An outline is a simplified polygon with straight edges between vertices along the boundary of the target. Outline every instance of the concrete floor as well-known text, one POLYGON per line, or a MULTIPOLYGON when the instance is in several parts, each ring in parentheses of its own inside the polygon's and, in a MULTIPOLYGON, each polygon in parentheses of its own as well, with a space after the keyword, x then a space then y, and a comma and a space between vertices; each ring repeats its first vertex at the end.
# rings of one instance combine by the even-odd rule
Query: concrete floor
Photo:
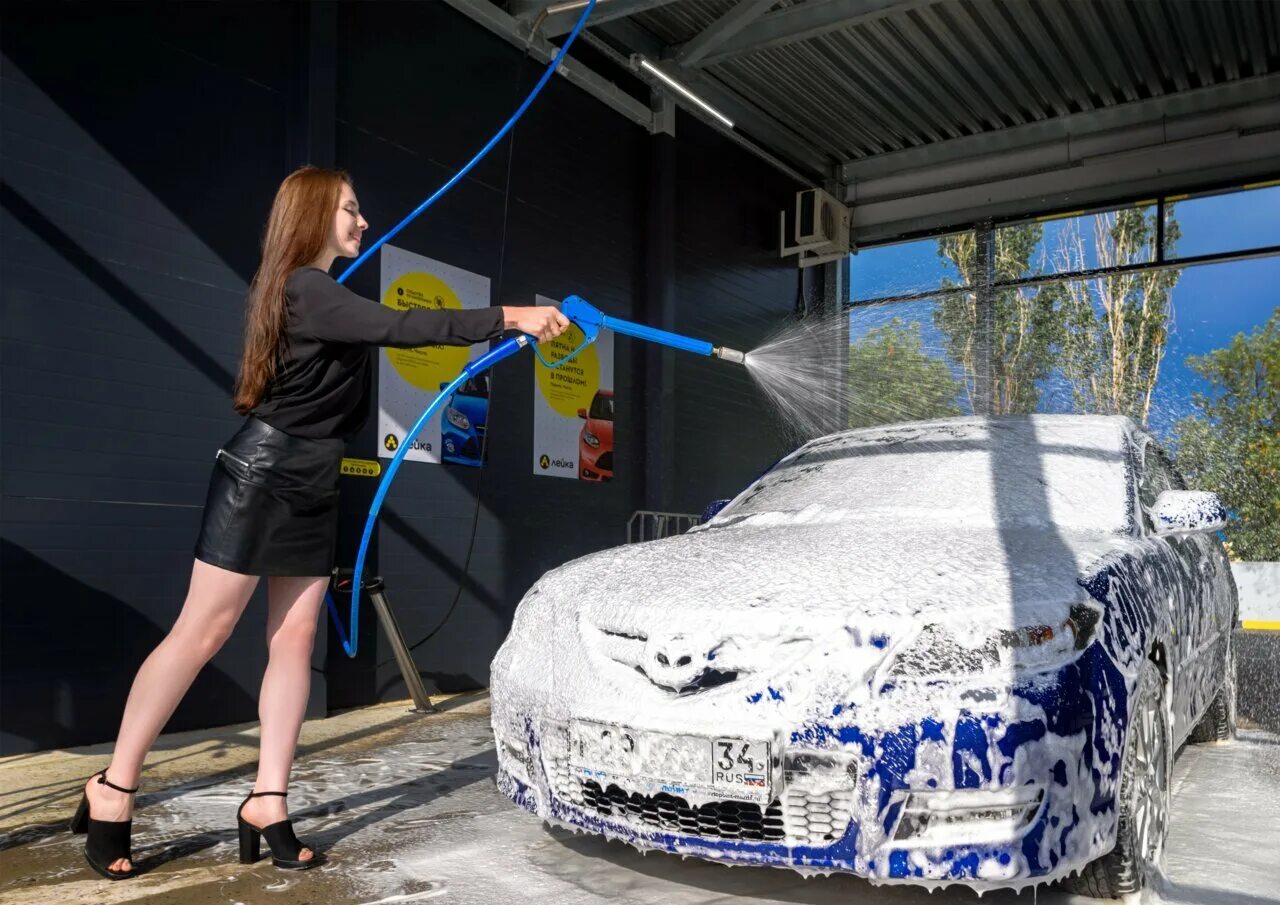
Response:
MULTIPOLYGON (((485 696, 452 698, 441 715, 406 714, 406 704, 381 705, 306 724, 290 798, 301 836, 329 855, 326 866, 303 874, 275 870, 267 860, 247 869, 236 862, 234 811, 250 787, 255 748, 254 732, 244 726, 164 737, 149 762, 135 825, 135 851, 144 876, 118 884, 100 880, 82 863, 82 838, 72 838, 64 828, 84 778, 106 763, 102 747, 0 759, 0 905, 147 903, 242 905, 384 905, 427 902, 497 905, 540 902, 573 905, 611 902, 704 905, 723 903, 978 903, 974 893, 955 888, 931 895, 910 887, 876 888, 852 877, 804 879, 788 871, 722 866, 656 854, 642 855, 620 844, 547 828, 500 797, 493 784, 494 758, 485 696)), ((1273 855, 1280 838, 1280 736, 1253 729, 1232 743, 1186 749, 1175 766, 1173 823, 1163 872, 1144 901, 1197 905, 1280 905, 1280 860, 1273 855)), ((1075 901, 1061 893, 1043 891, 985 896, 982 903, 1063 903, 1075 901)))

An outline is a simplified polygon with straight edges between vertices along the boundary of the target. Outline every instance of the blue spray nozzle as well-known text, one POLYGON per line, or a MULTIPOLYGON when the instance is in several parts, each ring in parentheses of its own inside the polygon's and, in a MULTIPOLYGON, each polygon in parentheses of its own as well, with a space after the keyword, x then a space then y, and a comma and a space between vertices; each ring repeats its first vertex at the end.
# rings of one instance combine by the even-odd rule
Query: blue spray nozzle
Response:
POLYGON ((570 295, 563 300, 560 309, 565 316, 582 330, 587 342, 595 342, 606 318, 597 308, 577 295, 570 295))

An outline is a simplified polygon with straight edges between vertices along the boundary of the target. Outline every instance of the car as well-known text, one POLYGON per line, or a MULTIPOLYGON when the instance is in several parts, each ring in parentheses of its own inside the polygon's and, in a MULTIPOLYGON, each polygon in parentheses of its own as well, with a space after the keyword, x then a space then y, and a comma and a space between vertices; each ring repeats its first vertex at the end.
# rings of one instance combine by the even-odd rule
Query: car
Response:
POLYGON ((980 889, 1062 880, 1077 891, 1113 897, 1138 889, 1167 832, 1171 759, 1183 742, 1227 738, 1233 725, 1231 633, 1237 618, 1236 590, 1218 533, 1228 517, 1215 494, 1188 491, 1152 438, 1123 416, 1034 416, 931 420, 843 432, 813 440, 784 458, 706 522, 681 535, 592 554, 547 572, 526 594, 491 668, 491 696, 500 790, 516 804, 549 821, 647 848, 734 864, 787 866, 803 872, 850 872, 878 882, 959 883, 980 889))
POLYGON ((594 395, 589 409, 578 409, 578 417, 585 420, 579 439, 579 476, 582 481, 607 482, 613 479, 613 392, 609 390, 599 390, 594 395))
MULTIPOLYGON (((476 467, 483 465, 482 457, 483 445, 486 428, 489 393, 488 375, 480 374, 465 381, 445 408, 442 416, 441 425, 442 461, 476 467)), ((441 384, 441 391, 448 387, 448 382, 441 384)))

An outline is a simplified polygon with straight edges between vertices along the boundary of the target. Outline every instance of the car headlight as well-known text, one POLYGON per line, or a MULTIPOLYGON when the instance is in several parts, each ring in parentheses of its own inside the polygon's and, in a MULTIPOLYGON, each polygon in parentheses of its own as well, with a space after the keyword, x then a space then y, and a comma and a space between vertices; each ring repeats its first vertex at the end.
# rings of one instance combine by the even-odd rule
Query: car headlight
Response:
POLYGON ((927 625, 911 644, 896 654, 888 674, 897 677, 916 677, 978 674, 993 669, 1016 667, 1035 669, 1055 668, 1074 658, 1087 647, 1093 636, 1099 615, 1095 609, 1085 604, 1077 604, 1071 608, 1069 617, 1058 625, 1034 625, 1012 630, 1001 630, 977 641, 962 639, 940 625, 927 625))
POLYGON ((583 441, 589 446, 594 448, 600 445, 599 439, 593 434, 589 432, 583 432, 583 441))
POLYGON ((455 427, 461 430, 465 431, 470 429, 471 423, 465 414, 451 406, 446 408, 445 412, 447 420, 455 427))

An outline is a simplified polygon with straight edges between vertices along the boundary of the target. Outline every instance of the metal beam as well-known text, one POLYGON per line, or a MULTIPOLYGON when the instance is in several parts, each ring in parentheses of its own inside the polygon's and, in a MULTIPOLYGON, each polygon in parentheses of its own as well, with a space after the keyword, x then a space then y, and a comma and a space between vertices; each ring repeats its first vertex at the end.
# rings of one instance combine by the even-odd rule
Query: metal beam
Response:
POLYGON ((716 21, 690 40, 678 48, 675 58, 678 63, 685 66, 694 65, 704 57, 765 13, 777 0, 740 0, 737 4, 716 21))
MULTIPOLYGON (((814 182, 813 178, 798 171, 788 163, 735 129, 726 126, 721 122, 659 81, 655 80, 650 86, 652 90, 666 98, 670 103, 682 105, 686 111, 719 132, 727 138, 803 185, 808 186, 814 182)), ((582 34, 584 40, 623 68, 632 69, 629 58, 589 31, 582 34)), ((662 114, 655 108, 654 123, 650 131, 655 134, 666 131, 662 114)), ((674 122, 671 121, 671 134, 674 134, 674 122)))
POLYGON ((809 38, 835 30, 846 28, 935 3, 940 0, 810 0, 808 2, 770 13, 747 26, 713 52, 703 57, 698 65, 709 66, 740 55, 809 38))
POLYGON ((820 181, 830 175, 833 161, 806 140, 712 77, 693 68, 682 67, 673 60, 662 59, 665 46, 651 32, 628 20, 617 20, 603 26, 597 30, 631 51, 642 54, 665 73, 678 81, 731 118, 744 133, 751 136, 768 150, 799 170, 812 174, 808 181, 820 181))
MULTIPOLYGON (((559 49, 540 35, 530 36, 528 29, 488 0, 444 0, 452 7, 515 46, 529 51, 530 55, 544 63, 550 63, 559 49)), ((559 74, 615 110, 648 130, 652 130, 653 116, 649 107, 568 55, 557 70, 559 74)))
POLYGON ((975 263, 976 267, 975 296, 974 362, 972 406, 975 414, 990 415, 995 413, 995 385, 994 362, 995 334, 995 292, 993 288, 995 267, 995 237, 992 222, 988 220, 975 226, 975 263))
MULTIPOLYGON (((588 21, 588 25, 594 26, 616 19, 633 15, 674 2, 674 0, 599 0, 588 21)), ((550 39, 570 32, 582 12, 581 7, 564 12, 547 15, 539 27, 539 32, 550 39)), ((530 24, 537 20, 544 10, 564 0, 512 0, 508 7, 510 14, 525 24, 530 24)))
MULTIPOLYGON (((994 159, 998 155, 1068 143, 1076 146, 1087 137, 1113 132, 1122 142, 1127 135, 1131 147, 1143 144, 1135 127, 1155 128, 1162 137, 1167 127, 1187 129, 1188 125, 1179 126, 1173 121, 1197 115, 1213 117, 1236 108, 1251 108, 1280 100, 1280 75, 1268 75, 1067 116, 937 143, 892 153, 848 161, 841 167, 841 180, 847 183, 868 181, 914 171, 923 174, 945 165, 994 159)), ((955 181, 956 173, 939 174, 935 184, 955 181)), ((1032 165, 1038 167, 1067 162, 1060 157, 1055 160, 1044 160, 1032 165)))
MULTIPOLYGON (((1035 276, 994 282, 991 287, 994 291, 1030 288, 1048 284, 1080 281, 1149 272, 1171 270, 1280 256, 1280 244, 1228 252, 1224 252, 1114 266, 1040 274, 1035 276)), ((973 286, 952 286, 901 294, 845 301, 844 310, 931 299, 939 299, 975 292, 973 286)))
POLYGON ((1275 130, 1248 134, 1230 133, 1195 142, 1178 142, 1154 149, 1088 158, 1070 166, 1049 169, 1045 172, 1015 176, 853 205, 851 241, 860 246, 926 232, 944 230, 987 217, 1007 219, 1031 216, 1046 210, 1088 209, 1122 196, 1173 194, 1212 184, 1244 184, 1275 177, 1280 171, 1280 124, 1275 130))

